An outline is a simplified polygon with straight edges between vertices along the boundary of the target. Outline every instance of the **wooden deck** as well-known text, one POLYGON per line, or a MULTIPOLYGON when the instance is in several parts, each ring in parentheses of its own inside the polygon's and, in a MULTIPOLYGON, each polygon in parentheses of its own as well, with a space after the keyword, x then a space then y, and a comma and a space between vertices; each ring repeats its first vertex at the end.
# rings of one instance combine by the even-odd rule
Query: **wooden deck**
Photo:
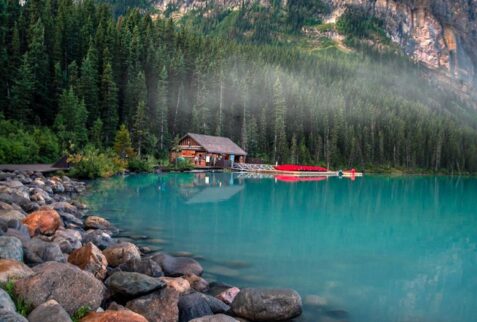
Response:
POLYGON ((7 171, 28 171, 45 173, 58 171, 61 170, 66 170, 66 168, 63 168, 55 167, 51 164, 0 164, 0 170, 7 171))

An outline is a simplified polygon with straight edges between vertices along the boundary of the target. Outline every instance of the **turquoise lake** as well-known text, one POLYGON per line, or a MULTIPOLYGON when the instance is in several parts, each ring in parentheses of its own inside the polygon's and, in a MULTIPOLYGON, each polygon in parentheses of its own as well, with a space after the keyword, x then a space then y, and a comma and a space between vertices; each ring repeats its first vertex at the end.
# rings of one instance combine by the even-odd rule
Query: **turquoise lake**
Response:
POLYGON ((204 278, 240 286, 286 287, 296 289, 303 297, 305 313, 298 321, 338 321, 375 322, 477 322, 477 179, 452 177, 406 177, 368 176, 354 180, 334 178, 310 182, 288 182, 287 178, 253 177, 241 174, 209 173, 137 175, 94 181, 86 198, 94 213, 108 218, 128 235, 141 239, 137 243, 173 253, 190 252, 200 261, 206 272, 204 278))

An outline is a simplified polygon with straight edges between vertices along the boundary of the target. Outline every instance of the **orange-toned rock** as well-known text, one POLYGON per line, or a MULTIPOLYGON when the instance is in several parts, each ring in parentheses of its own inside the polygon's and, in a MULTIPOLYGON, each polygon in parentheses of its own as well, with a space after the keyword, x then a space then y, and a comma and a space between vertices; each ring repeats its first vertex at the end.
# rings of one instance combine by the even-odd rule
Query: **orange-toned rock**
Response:
POLYGON ((107 267, 108 263, 105 256, 103 254, 93 243, 89 242, 84 246, 74 251, 70 254, 68 258, 68 262, 79 267, 83 270, 90 272, 97 278, 101 280, 105 278, 107 271, 107 267))
POLYGON ((107 310, 103 312, 92 312, 88 314, 79 321, 81 322, 148 322, 148 320, 142 316, 129 310, 125 310, 115 311, 107 310))
POLYGON ((182 277, 187 280, 192 288, 197 291, 200 292, 205 292, 209 287, 209 283, 204 279, 194 274, 187 274, 182 277))
POLYGON ((121 243, 115 244, 103 250, 103 255, 106 257, 107 261, 110 266, 115 267, 128 261, 134 259, 140 259, 141 257, 139 250, 136 245, 128 242, 121 243))
POLYGON ((52 235, 57 230, 61 223, 61 218, 57 211, 51 209, 43 208, 30 214, 23 220, 23 224, 27 225, 29 232, 32 237, 39 233, 46 235, 52 235))
POLYGON ((181 277, 174 278, 170 277, 160 277, 160 281, 161 280, 166 283, 167 287, 170 288, 174 289, 176 291, 180 294, 182 294, 190 292, 191 288, 191 286, 189 282, 185 279, 181 277))
POLYGON ((21 279, 34 274, 33 270, 27 266, 23 263, 15 260, 7 259, 0 259, 0 285, 6 283, 10 280, 16 280, 21 279))

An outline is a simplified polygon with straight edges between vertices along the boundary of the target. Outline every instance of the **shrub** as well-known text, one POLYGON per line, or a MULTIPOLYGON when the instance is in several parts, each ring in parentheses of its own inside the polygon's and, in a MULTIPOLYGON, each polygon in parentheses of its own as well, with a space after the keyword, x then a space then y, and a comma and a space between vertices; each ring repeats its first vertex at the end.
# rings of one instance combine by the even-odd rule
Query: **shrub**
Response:
POLYGON ((16 311, 23 316, 28 316, 28 314, 32 311, 32 307, 21 298, 16 295, 14 291, 14 282, 10 280, 3 286, 3 287, 5 291, 10 297, 14 303, 16 308, 16 311))
POLYGON ((10 163, 14 164, 21 163, 50 163, 55 161, 59 158, 60 150, 58 140, 55 134, 47 128, 40 127, 36 128, 28 128, 15 121, 0 119, 0 163, 10 163))
POLYGON ((81 152, 70 156, 68 161, 72 164, 73 168, 70 173, 71 176, 89 179, 110 177, 115 174, 122 172, 126 169, 127 162, 119 158, 111 149, 104 152, 101 152, 97 149, 91 146, 88 146, 81 152))
POLYGON ((128 168, 130 171, 137 172, 151 172, 154 170, 154 166, 158 163, 156 159, 152 156, 146 156, 148 157, 144 158, 135 157, 129 160, 128 161, 128 168))

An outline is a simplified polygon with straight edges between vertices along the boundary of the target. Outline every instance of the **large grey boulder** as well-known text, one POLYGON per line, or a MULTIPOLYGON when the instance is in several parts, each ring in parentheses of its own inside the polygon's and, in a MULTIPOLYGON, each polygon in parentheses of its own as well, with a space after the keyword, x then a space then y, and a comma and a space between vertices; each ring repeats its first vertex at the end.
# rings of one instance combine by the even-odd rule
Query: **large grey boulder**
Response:
POLYGON ((230 316, 223 314, 217 314, 215 315, 211 315, 205 316, 191 320, 189 321, 192 322, 239 322, 239 320, 237 320, 230 316))
POLYGON ((4 210, 0 209, 0 219, 2 219, 6 221, 15 220, 22 221, 26 217, 21 211, 13 209, 4 210))
POLYGON ((16 237, 8 236, 0 236, 0 259, 11 259, 19 261, 23 261, 23 253, 22 244, 21 240, 16 237))
POLYGON ((68 314, 58 302, 52 299, 40 305, 33 310, 28 316, 28 322, 44 322, 46 321, 51 322, 73 322, 68 314))
POLYGON ((153 277, 160 277, 164 275, 161 268, 159 264, 150 258, 144 258, 140 259, 134 258, 116 267, 115 270, 119 271, 130 272, 135 272, 147 275, 153 277))
POLYGON ((175 277, 184 275, 189 274, 194 274, 198 276, 202 275, 203 269, 201 265, 195 260, 191 258, 187 257, 175 257, 165 253, 160 253, 150 257, 155 261, 160 264, 166 276, 170 276, 175 277))
POLYGON ((59 262, 63 263, 67 261, 60 247, 57 243, 51 242, 46 242, 36 237, 24 243, 25 261, 28 264, 35 265, 51 261, 59 262))
POLYGON ((186 322, 191 320, 195 318, 211 315, 218 313, 225 313, 229 311, 230 307, 219 300, 211 296, 197 292, 181 296, 178 304, 179 308, 179 322, 186 322))
POLYGON ((0 310, 0 321, 5 322, 29 322, 26 318, 19 314, 13 311, 4 310, 0 310))
POLYGON ((111 237, 111 233, 107 231, 101 230, 87 230, 83 236, 83 244, 88 244, 86 243, 91 242, 100 249, 103 250, 115 244, 115 240, 111 237))
POLYGON ((178 303, 179 297, 179 293, 172 289, 168 288, 164 288, 153 293, 133 300, 128 302, 126 306, 129 309, 145 317, 150 321, 171 322, 177 322, 179 317, 178 303))
POLYGON ((54 262, 48 262, 34 267, 35 274, 20 280, 15 283, 15 292, 27 302, 36 307, 51 299, 56 300, 70 315, 77 311, 81 307, 88 306, 94 311, 101 305, 106 289, 102 282, 95 278, 91 273, 83 271, 79 268, 71 264, 54 262))
POLYGON ((289 289, 275 289, 253 288, 245 288, 240 291, 232 303, 231 307, 234 314, 240 317, 255 321, 280 321, 292 319, 302 314, 302 301, 300 296, 296 291, 289 289))
POLYGON ((0 310, 12 311, 15 312, 16 310, 15 304, 14 303, 10 297, 4 290, 0 288, 0 310))
POLYGON ((106 286, 108 286, 113 296, 116 295, 128 297, 135 297, 146 294, 158 289, 165 287, 166 284, 158 278, 154 278, 143 274, 132 272, 114 272, 105 282, 106 286))

